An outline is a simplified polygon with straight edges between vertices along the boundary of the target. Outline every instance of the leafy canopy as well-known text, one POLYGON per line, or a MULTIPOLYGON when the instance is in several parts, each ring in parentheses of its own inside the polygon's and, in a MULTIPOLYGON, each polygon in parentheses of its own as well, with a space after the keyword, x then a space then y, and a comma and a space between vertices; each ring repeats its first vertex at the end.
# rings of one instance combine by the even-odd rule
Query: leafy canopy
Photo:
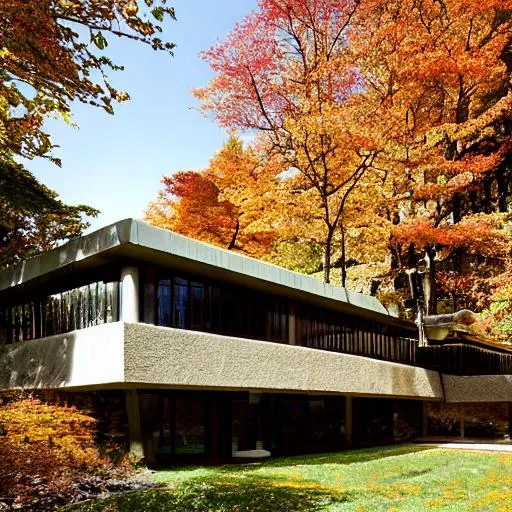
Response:
POLYGON ((61 115, 68 122, 73 102, 78 101, 100 107, 112 114, 114 102, 128 100, 128 93, 117 90, 110 82, 109 72, 123 69, 108 57, 108 45, 114 36, 130 39, 158 50, 172 52, 174 44, 161 39, 160 34, 167 19, 175 17, 174 10, 165 0, 53 0, 25 0, 21 6, 19 0, 2 0, 0 7, 0 267, 14 263, 37 252, 51 248, 61 241, 80 234, 89 224, 82 217, 98 214, 96 210, 84 205, 68 206, 58 199, 57 194, 38 182, 32 174, 17 162, 16 158, 45 157, 60 165, 61 161, 52 154, 53 144, 49 134, 44 131, 44 121, 49 116, 61 115))

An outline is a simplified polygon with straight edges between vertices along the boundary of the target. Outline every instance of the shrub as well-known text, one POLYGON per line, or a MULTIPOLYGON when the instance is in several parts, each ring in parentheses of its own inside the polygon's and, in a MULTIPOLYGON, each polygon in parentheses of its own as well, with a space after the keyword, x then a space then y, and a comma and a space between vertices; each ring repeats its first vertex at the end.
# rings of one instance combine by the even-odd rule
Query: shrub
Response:
POLYGON ((14 508, 26 510, 51 510, 55 504, 70 501, 79 481, 110 468, 109 462, 101 456, 94 443, 95 419, 81 413, 73 407, 46 404, 34 398, 30 398, 12 402, 0 408, 0 496, 7 501, 12 501, 14 508))

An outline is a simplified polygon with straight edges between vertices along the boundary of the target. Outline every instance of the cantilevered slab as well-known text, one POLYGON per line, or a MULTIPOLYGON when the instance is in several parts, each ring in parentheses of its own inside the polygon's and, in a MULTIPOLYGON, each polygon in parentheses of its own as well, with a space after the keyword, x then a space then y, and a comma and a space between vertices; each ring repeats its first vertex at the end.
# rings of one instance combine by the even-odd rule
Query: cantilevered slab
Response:
POLYGON ((365 396, 437 400, 444 398, 438 373, 420 368, 361 357, 293 346, 141 324, 128 324, 117 322, 23 343, 0 347, 0 390, 27 389, 70 389, 79 390, 148 388, 157 389, 237 390, 246 391, 348 394, 365 396))
POLYGON ((58 248, 25 261, 18 266, 0 272, 0 297, 14 287, 24 291, 73 269, 74 274, 83 270, 122 260, 147 262, 226 281, 230 281, 240 285, 296 299, 303 299, 336 308, 347 313, 398 325, 413 329, 411 325, 390 317, 381 303, 374 297, 348 291, 344 288, 330 285, 292 271, 207 244, 158 228, 139 220, 126 219, 74 240, 58 248))
POLYGON ((443 380, 445 391, 446 401, 459 403, 494 402, 512 402, 512 375, 491 375, 465 376, 443 375, 443 380))
POLYGON ((247 390, 283 392, 336 393, 382 397, 393 397, 438 400, 443 398, 442 389, 438 373, 421 368, 356 356, 293 346, 148 325, 144 324, 125 324, 125 381, 137 387, 157 387, 161 386, 175 388, 247 390))
POLYGON ((124 323, 117 322, 88 328, 36 340, 10 345, 0 345, 0 390, 29 389, 88 388, 101 387, 107 385, 122 386, 124 382, 124 323))

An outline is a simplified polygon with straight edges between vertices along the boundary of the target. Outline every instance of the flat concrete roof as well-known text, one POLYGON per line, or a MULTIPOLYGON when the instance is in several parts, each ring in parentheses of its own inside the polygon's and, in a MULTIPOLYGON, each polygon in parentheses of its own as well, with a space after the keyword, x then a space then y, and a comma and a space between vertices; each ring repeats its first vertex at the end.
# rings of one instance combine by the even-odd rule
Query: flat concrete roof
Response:
POLYGON ((18 265, 0 272, 0 291, 31 288, 67 271, 74 272, 122 259, 147 262, 175 268, 188 272, 196 272, 202 275, 298 299, 316 299, 349 313, 407 327, 412 325, 389 316, 383 305, 374 297, 352 292, 342 287, 331 285, 301 274, 165 230, 136 219, 125 219, 73 240, 60 247, 27 260, 18 265))

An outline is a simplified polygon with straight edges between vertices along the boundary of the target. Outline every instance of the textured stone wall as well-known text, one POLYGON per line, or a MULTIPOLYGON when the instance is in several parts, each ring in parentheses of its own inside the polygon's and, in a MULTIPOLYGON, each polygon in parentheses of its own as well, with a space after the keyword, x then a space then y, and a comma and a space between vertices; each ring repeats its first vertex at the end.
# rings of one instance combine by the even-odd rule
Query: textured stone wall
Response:
POLYGON ((467 402, 512 402, 512 376, 508 375, 457 376, 449 375, 443 375, 443 380, 446 398, 446 402, 462 403, 467 402))
POLYGON ((407 398, 442 399, 443 395, 438 373, 414 367, 356 356, 285 345, 140 324, 125 324, 125 382, 135 385, 157 385, 206 389, 242 389, 354 394, 372 396, 393 396, 407 398))

